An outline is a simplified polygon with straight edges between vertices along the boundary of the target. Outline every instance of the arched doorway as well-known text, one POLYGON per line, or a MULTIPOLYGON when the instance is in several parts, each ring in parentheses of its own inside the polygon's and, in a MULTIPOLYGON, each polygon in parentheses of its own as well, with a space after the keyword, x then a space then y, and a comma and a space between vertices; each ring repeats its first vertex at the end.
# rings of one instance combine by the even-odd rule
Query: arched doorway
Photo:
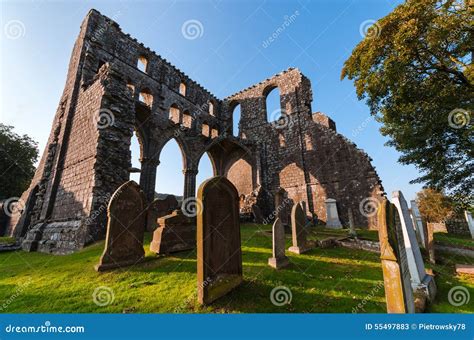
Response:
POLYGON ((273 122, 278 121, 282 114, 282 111, 280 97, 280 92, 278 87, 272 87, 267 89, 264 94, 265 96, 265 100, 266 116, 267 122, 273 122))
POLYGON ((239 127, 241 116, 241 108, 240 104, 238 104, 233 108, 232 115, 232 125, 233 127, 232 132, 233 136, 237 137, 241 137, 239 136, 240 130, 240 125, 239 127))
POLYGON ((178 199, 182 199, 184 192, 184 177, 183 170, 185 169, 184 158, 184 154, 178 142, 172 137, 164 146, 161 151, 159 159, 160 163, 157 168, 155 191, 155 195, 160 194, 158 195, 170 194, 175 195, 178 199))
POLYGON ((131 166, 129 179, 134 181, 139 184, 140 182, 140 174, 141 164, 140 159, 141 153, 140 144, 136 133, 134 130, 133 136, 132 134, 130 149, 131 153, 131 166))
POLYGON ((198 168, 198 172, 196 178, 196 192, 200 185, 206 180, 214 176, 215 176, 212 162, 207 153, 205 152, 201 157, 199 161, 198 168))

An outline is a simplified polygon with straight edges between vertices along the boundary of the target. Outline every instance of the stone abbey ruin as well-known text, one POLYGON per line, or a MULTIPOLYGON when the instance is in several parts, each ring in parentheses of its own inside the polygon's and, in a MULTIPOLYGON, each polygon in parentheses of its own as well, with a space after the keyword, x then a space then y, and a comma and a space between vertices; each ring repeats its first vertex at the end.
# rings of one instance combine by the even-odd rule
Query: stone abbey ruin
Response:
POLYGON ((181 149, 184 179, 184 200, 196 195, 196 175, 201 155, 208 153, 215 176, 225 176, 238 189, 241 214, 258 209, 262 216, 272 216, 276 210, 285 224, 294 203, 303 201, 306 215, 314 221, 327 222, 326 199, 335 199, 341 223, 346 226, 350 217, 357 226, 376 227, 376 216, 366 216, 359 210, 360 202, 368 198, 381 201, 383 197, 382 185, 368 155, 343 136, 337 133, 335 123, 322 113, 313 113, 311 107, 312 97, 311 82, 297 69, 291 68, 223 99, 217 98, 167 61, 121 30, 118 24, 92 9, 84 20, 72 52, 66 83, 53 123, 47 145, 30 186, 21 198, 25 206, 11 217, 6 228, 7 234, 23 239, 23 249, 57 253, 69 253, 106 236, 107 204, 115 190, 130 179, 131 165, 131 138, 135 130, 140 144, 140 186, 149 204, 154 198, 157 167, 160 163, 160 153, 166 143, 174 137, 181 149), (281 115, 275 122, 267 121, 266 95, 276 87, 280 91, 281 115), (238 104, 242 110, 237 137, 233 135, 233 111, 238 104), (276 206, 287 201, 293 202, 283 212, 276 206))

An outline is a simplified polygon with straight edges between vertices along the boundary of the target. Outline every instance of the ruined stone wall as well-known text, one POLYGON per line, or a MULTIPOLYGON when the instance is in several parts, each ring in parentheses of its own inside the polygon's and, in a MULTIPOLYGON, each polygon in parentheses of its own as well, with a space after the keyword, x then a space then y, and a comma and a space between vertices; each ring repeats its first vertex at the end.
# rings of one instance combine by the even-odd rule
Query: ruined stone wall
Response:
POLYGON ((471 234, 469 230, 469 226, 465 218, 461 215, 462 216, 456 216, 454 217, 449 219, 445 222, 447 231, 449 234, 453 234, 465 236, 470 236, 471 234))
MULTIPOLYGON (((296 69, 290 69, 223 100, 217 98, 167 61, 121 30, 118 24, 92 9, 84 20, 72 53, 65 88, 56 113, 48 143, 30 187, 21 197, 26 203, 25 210, 11 219, 7 232, 23 239, 23 249, 67 254, 105 236, 106 208, 113 192, 129 178, 131 163, 131 138, 134 130, 139 138, 141 167, 140 185, 150 203, 154 199, 156 175, 162 149, 169 140, 175 139, 182 150, 183 172, 175 175, 184 177, 184 198, 195 197, 198 164, 203 154, 207 152, 213 165, 214 175, 226 175, 238 188, 240 194, 256 196, 251 199, 269 216, 274 209, 274 194, 282 188, 292 201, 306 201, 308 215, 317 215, 320 220, 325 221, 324 198, 336 198, 342 220, 346 222, 347 208, 357 212, 362 197, 379 197, 382 190, 377 176, 367 156, 335 131, 335 123, 325 115, 312 113, 311 106, 312 97, 310 81, 296 69), (265 97, 275 87, 279 87, 284 114, 278 123, 267 121, 265 97), (239 137, 232 137, 232 111, 236 104, 242 105, 239 137)), ((368 225, 367 219, 355 213, 356 224, 368 225)))
POLYGON ((34 202, 26 206, 24 212, 12 217, 7 232, 25 238, 26 249, 66 253, 79 248, 90 242, 105 237, 106 207, 113 192, 128 179, 131 162, 130 144, 133 131, 137 132, 141 148, 141 169, 140 184, 151 201, 155 192, 156 170, 162 148, 172 138, 176 139, 182 149, 186 196, 194 196, 198 163, 204 152, 210 152, 214 146, 213 159, 214 164, 220 164, 219 171, 226 167, 225 154, 218 145, 224 139, 225 123, 220 117, 221 101, 178 69, 130 36, 122 32, 118 24, 92 9, 84 20, 71 57, 67 80, 47 145, 30 187, 22 196, 24 202, 34 202), (139 60, 144 60, 146 65, 144 69, 139 68, 139 60), (172 107, 177 109, 175 117, 171 117, 172 107))
MULTIPOLYGON (((337 133, 335 123, 328 117, 320 113, 313 114, 311 108, 312 95, 310 81, 296 69, 290 69, 227 98, 224 104, 227 110, 227 116, 231 116, 233 107, 238 103, 241 107, 240 136, 254 142, 260 146, 261 175, 264 192, 274 195, 281 187, 286 191, 289 198, 295 201, 307 201, 307 215, 315 215, 324 223, 326 219, 325 198, 337 199, 339 214, 343 223, 348 224, 348 208, 353 210, 356 224, 363 226, 376 227, 375 216, 366 216, 360 213, 359 204, 363 199, 372 197, 376 200, 382 199, 383 189, 379 179, 366 154, 343 136, 337 133), (273 122, 267 121, 266 96, 275 86, 279 89, 282 114, 280 119, 273 122)), ((239 172, 236 168, 229 178, 236 184, 240 194, 245 193, 248 185, 243 186, 238 178, 239 172)), ((274 207, 265 206, 265 213, 269 215, 274 207)))
POLYGON ((74 45, 70 60, 65 87, 58 106, 52 126, 51 133, 35 174, 29 187, 21 196, 21 201, 25 203, 25 210, 21 213, 15 213, 11 218, 6 232, 12 236, 23 237, 28 230, 38 223, 43 223, 49 221, 53 210, 57 192, 67 152, 72 123, 74 119, 74 112, 80 90, 80 83, 82 66, 85 52, 84 40, 88 32, 89 26, 89 16, 87 16, 82 23, 79 35, 74 45))

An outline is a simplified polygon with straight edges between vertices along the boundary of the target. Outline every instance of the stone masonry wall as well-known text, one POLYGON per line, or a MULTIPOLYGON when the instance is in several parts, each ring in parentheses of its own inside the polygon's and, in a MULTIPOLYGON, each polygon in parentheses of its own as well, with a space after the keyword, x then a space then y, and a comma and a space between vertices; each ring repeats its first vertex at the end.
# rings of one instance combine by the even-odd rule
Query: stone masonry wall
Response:
MULTIPOLYGON (((370 165, 370 157, 344 137, 336 132, 335 123, 326 116, 320 113, 312 114, 311 107, 312 95, 310 81, 296 69, 290 69, 227 98, 224 103, 230 118, 233 109, 237 103, 241 105, 240 135, 259 145, 262 152, 262 184, 266 192, 273 194, 282 188, 287 192, 289 198, 295 201, 307 201, 307 215, 314 215, 324 223, 326 219, 325 198, 337 199, 340 218, 343 224, 348 224, 348 209, 352 208, 356 224, 372 228, 376 226, 375 216, 365 216, 360 212, 359 205, 363 199, 372 197, 378 201, 382 199, 383 189, 374 168, 370 165), (280 90, 282 118, 274 122, 268 122, 265 104, 267 93, 276 87, 280 90)), ((242 192, 241 186, 237 185, 240 195, 242 192)), ((267 207, 266 214, 271 214, 267 207)))
POLYGON ((298 69, 290 69, 223 100, 219 99, 157 54, 122 31, 117 23, 92 9, 84 20, 72 53, 65 88, 56 113, 48 142, 30 187, 21 197, 26 204, 23 212, 12 217, 7 232, 23 239, 23 249, 57 253, 69 253, 105 236, 106 208, 112 193, 128 179, 131 169, 131 138, 134 130, 139 138, 141 167, 140 185, 149 202, 154 198, 157 168, 160 164, 161 149, 173 138, 181 148, 183 171, 175 176, 184 176, 184 198, 195 197, 198 164, 204 152, 209 155, 216 175, 225 175, 237 186, 240 194, 256 196, 253 200, 267 216, 274 210, 274 194, 285 190, 291 201, 306 201, 307 213, 325 221, 324 199, 336 198, 342 222, 347 223, 347 209, 351 207, 359 226, 373 225, 373 221, 358 213, 359 202, 368 196, 380 200, 383 189, 368 156, 336 131, 335 123, 328 117, 311 111, 311 82, 298 69), (276 123, 267 121, 265 102, 267 94, 276 86, 280 89, 283 117, 276 123), (232 114, 236 104, 242 105, 239 137, 232 136, 232 114))

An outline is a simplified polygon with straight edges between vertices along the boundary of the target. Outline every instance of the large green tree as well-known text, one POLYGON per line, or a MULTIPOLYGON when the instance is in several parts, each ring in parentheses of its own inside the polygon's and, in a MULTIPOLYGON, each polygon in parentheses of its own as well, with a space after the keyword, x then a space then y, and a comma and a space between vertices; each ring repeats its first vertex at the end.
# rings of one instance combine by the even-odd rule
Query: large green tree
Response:
POLYGON ((0 123, 0 199, 4 199, 12 197, 17 197, 21 195, 23 191, 27 188, 34 174, 35 170, 34 164, 38 157, 37 143, 26 135, 20 136, 12 131, 13 127, 5 125, 0 123))
POLYGON ((474 186, 474 141, 472 124, 474 103, 474 69, 472 61, 474 46, 474 36, 473 5, 467 1, 408 0, 367 30, 366 36, 356 47, 343 67, 341 79, 347 78, 354 81, 359 99, 366 99, 372 113, 382 125, 381 133, 390 138, 388 144, 401 152, 400 162, 404 164, 415 164, 422 174, 413 181, 447 192, 472 202, 474 186))
POLYGON ((454 215, 454 207, 450 199, 441 192, 428 188, 427 188, 417 193, 416 199, 419 209, 420 213, 427 222, 443 222, 445 221, 454 215))

